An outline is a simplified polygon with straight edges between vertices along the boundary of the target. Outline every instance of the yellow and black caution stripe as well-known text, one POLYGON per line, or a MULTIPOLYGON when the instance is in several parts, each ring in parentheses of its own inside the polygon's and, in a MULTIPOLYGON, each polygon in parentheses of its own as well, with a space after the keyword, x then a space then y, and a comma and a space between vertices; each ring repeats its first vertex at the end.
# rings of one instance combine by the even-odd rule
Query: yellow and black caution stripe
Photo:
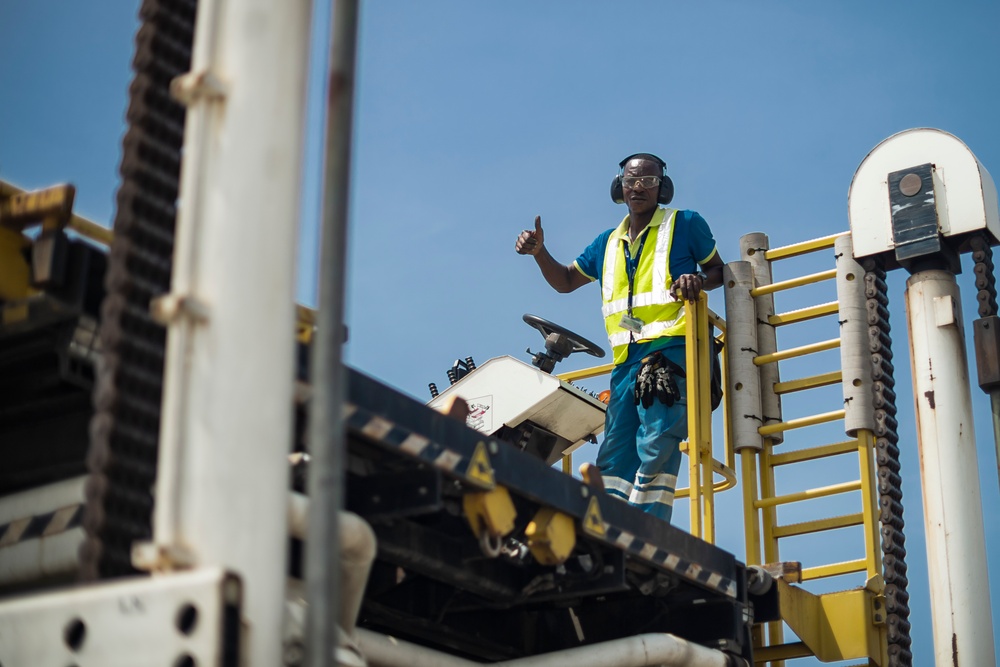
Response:
POLYGON ((495 481, 485 441, 478 443, 472 455, 466 456, 431 439, 401 426, 385 417, 370 412, 352 403, 346 403, 344 413, 344 418, 349 431, 359 433, 378 442, 391 446, 479 489, 490 490, 495 487, 495 481))
POLYGON ((81 526, 82 524, 83 504, 74 504, 54 511, 39 515, 20 518, 0 526, 0 549, 22 543, 28 540, 53 536, 81 526))
POLYGON ((605 523, 606 540, 628 553, 636 555, 659 567, 682 576, 689 580, 694 580, 711 589, 720 592, 733 599, 737 598, 737 585, 736 581, 709 570, 694 562, 687 560, 645 541, 630 533, 605 523))

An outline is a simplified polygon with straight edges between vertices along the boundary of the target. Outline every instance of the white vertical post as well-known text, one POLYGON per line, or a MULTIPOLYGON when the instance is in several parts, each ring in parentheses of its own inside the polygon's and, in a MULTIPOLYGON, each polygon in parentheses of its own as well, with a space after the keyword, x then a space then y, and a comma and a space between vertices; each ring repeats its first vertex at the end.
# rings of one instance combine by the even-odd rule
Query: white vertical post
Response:
POLYGON ((995 658, 978 465, 959 291, 954 274, 941 270, 927 270, 908 278, 906 298, 917 421, 931 600, 935 665, 995 665, 995 658))
MULTIPOLYGON (((766 234, 755 232, 744 235, 740 239, 741 258, 752 265, 756 287, 770 285, 772 281, 771 263, 766 259, 766 252, 769 248, 769 240, 766 234)), ((774 386, 780 379, 778 363, 770 363, 760 367, 759 373, 761 390, 762 424, 782 422, 781 398, 774 390, 774 386)), ((757 322, 757 355, 772 354, 777 351, 776 334, 775 327, 768 322, 768 318, 775 314, 773 293, 754 297, 757 322)), ((769 436, 774 444, 783 443, 784 435, 781 431, 769 436)))
POLYGON ((288 454, 292 429, 295 247, 299 205, 311 2, 277 2, 273 0, 202 0, 199 6, 191 73, 176 79, 171 92, 188 106, 171 296, 157 302, 156 315, 169 326, 154 527, 154 548, 137 553, 143 567, 168 569, 177 566, 221 566, 241 576, 244 587, 245 666, 281 665, 281 637, 287 546, 288 454))

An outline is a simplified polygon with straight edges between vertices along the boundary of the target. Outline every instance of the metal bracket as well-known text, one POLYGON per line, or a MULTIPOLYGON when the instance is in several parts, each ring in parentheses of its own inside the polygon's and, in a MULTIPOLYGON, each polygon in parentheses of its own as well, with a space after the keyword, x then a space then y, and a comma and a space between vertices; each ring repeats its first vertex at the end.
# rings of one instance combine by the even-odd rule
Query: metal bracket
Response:
POLYGON ((192 551, 184 547, 176 545, 164 545, 151 542, 137 542, 132 545, 131 558, 133 566, 141 570, 151 572, 170 572, 178 570, 193 568, 197 563, 197 558, 192 551))
POLYGON ((189 72, 174 78, 170 84, 170 93, 172 97, 185 106, 190 106, 199 99, 216 100, 223 100, 226 96, 226 88, 222 81, 210 71, 205 70, 198 72, 189 72))
POLYGON ((204 302, 192 296, 186 295, 168 294, 152 299, 150 306, 150 312, 154 321, 164 326, 172 324, 181 316, 185 316, 197 323, 208 322, 210 309, 204 302))
POLYGON ((242 584, 236 576, 214 567, 180 574, 119 580, 115 582, 9 599, 0 604, 0 665, 105 665, 146 664, 152 655, 155 663, 236 667, 239 663, 240 612, 242 601, 242 584))

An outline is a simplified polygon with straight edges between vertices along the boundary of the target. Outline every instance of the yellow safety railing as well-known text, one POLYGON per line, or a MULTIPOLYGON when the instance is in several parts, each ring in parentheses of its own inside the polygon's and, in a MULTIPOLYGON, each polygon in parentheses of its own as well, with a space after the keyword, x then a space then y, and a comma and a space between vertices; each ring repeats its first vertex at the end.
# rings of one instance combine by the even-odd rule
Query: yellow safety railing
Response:
MULTIPOLYGON (((726 321, 707 307, 707 294, 703 292, 695 302, 685 302, 686 329, 685 333, 688 422, 688 439, 680 445, 682 451, 688 455, 689 486, 675 490, 675 499, 690 498, 691 534, 714 544, 715 538, 715 494, 733 488, 738 484, 735 469, 735 455, 732 449, 727 416, 728 398, 724 392, 722 404, 723 422, 727 426, 723 443, 724 449, 721 460, 713 457, 711 390, 712 355, 711 350, 711 331, 715 328, 720 331, 719 340, 724 343, 726 321)), ((558 378, 565 381, 577 381, 610 374, 614 367, 611 363, 594 367, 558 374, 558 378)), ((562 458, 562 471, 568 474, 572 474, 572 454, 567 454, 562 458)), ((725 387, 726 353, 724 345, 721 353, 722 382, 725 387)))
MULTIPOLYGON (((785 644, 781 622, 769 624, 766 643, 760 629, 755 630, 755 663, 782 666, 785 659, 815 655, 825 661, 869 656, 878 665, 887 664, 885 629, 873 624, 872 602, 882 591, 874 465, 874 434, 862 429, 853 440, 777 453, 774 437, 799 428, 835 422, 845 417, 844 409, 764 423, 757 429, 764 441, 759 454, 750 448, 741 451, 745 530, 748 564, 780 562, 779 539, 863 525, 864 556, 844 562, 812 565, 801 570, 801 581, 854 573, 865 573, 865 588, 834 594, 814 595, 783 582, 779 585, 783 619, 803 641, 785 644), (853 453, 858 457, 860 476, 855 480, 779 495, 775 483, 775 470, 779 467, 853 453), (861 511, 840 516, 814 519, 792 524, 778 524, 777 508, 808 500, 861 492, 861 511)), ((760 366, 840 348, 840 337, 756 356, 753 364, 760 366)), ((772 390, 780 396, 841 383, 844 375, 838 370, 775 383, 772 390)), ((780 327, 839 313, 839 302, 833 301, 766 317, 768 325, 780 327)), ((831 249, 842 233, 792 245, 764 250, 764 258, 770 262, 831 249)), ((836 268, 754 287, 750 294, 756 298, 837 278, 836 268)))

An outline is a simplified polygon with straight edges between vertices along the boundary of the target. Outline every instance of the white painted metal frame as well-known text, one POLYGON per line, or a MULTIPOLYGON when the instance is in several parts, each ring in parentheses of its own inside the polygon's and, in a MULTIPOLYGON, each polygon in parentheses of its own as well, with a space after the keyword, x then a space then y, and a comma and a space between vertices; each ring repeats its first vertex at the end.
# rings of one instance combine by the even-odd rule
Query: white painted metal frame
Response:
POLYGON ((248 634, 245 665, 280 665, 281 635, 286 568, 288 468, 293 395, 295 232, 298 223, 311 2, 278 3, 271 0, 203 0, 199 5, 191 72, 175 81, 171 91, 188 106, 171 295, 157 303, 154 312, 169 328, 154 525, 154 544, 137 552, 137 565, 163 571, 179 566, 218 566, 234 572, 246 582, 245 627, 248 634))
POLYGON ((849 210, 855 257, 865 257, 894 249, 887 177, 889 173, 928 163, 934 164, 936 205, 942 235, 949 236, 980 230, 987 230, 996 244, 1000 237, 997 190, 990 174, 963 142, 947 132, 930 128, 917 128, 898 133, 884 140, 869 153, 859 166, 853 178, 849 193, 849 210))
POLYGON ((239 609, 241 588, 238 580, 218 569, 205 568, 192 572, 121 580, 117 582, 35 595, 7 601, 0 608, 0 663, 6 667, 62 667, 69 664, 84 667, 135 667, 189 664, 205 666, 220 665, 226 608, 239 609))

